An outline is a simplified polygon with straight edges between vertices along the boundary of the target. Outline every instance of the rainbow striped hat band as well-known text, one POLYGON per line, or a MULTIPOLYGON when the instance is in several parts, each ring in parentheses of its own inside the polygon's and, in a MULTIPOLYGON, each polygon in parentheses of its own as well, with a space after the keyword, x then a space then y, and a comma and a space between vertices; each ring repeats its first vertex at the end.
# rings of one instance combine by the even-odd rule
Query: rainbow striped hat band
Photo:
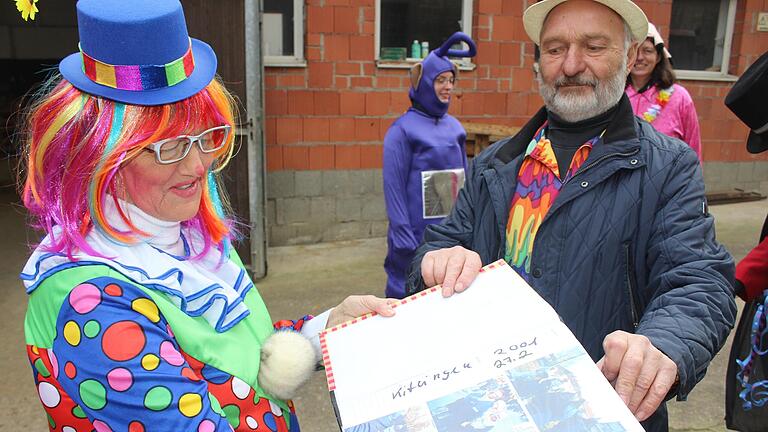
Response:
POLYGON ((215 77, 217 65, 216 56, 209 44, 189 36, 181 2, 176 0, 78 0, 76 4, 78 22, 79 50, 64 58, 58 66, 64 79, 80 90, 91 95, 129 104, 151 106, 169 104, 191 97, 205 88, 215 77))
POLYGON ((173 86, 187 79, 193 73, 195 66, 191 40, 190 38, 189 47, 183 56, 173 61, 163 65, 113 65, 102 62, 90 56, 80 48, 83 64, 83 73, 93 81, 102 85, 117 89, 134 91, 151 90, 173 86))

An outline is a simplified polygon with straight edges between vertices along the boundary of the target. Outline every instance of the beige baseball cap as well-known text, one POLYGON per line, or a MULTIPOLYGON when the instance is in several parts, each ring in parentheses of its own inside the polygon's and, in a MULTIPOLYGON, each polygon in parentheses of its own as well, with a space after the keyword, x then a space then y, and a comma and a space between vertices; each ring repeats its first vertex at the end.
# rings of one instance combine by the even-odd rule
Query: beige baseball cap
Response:
MULTIPOLYGON (((591 0, 602 4, 612 9, 626 21, 631 31, 633 41, 642 41, 647 37, 648 31, 648 20, 644 12, 633 2, 629 0, 591 0)), ((540 42, 540 35, 544 21, 551 10, 562 3, 569 0, 544 0, 533 4, 525 10, 523 17, 524 27, 526 32, 530 39, 538 45, 540 42)))

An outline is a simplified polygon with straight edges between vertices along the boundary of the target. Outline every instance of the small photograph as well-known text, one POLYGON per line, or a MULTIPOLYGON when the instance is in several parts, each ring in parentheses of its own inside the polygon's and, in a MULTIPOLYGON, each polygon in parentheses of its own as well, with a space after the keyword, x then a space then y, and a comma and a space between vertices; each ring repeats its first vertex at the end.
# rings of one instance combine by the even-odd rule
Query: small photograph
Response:
POLYGON ((400 412, 395 413, 358 425, 344 429, 344 432, 438 432, 431 415, 429 409, 426 405, 417 405, 400 412))
POLYGON ((611 418, 605 411, 598 412, 585 396, 589 384, 578 378, 584 366, 593 367, 591 360, 581 349, 555 355, 551 355, 513 369, 506 373, 523 406, 541 432, 564 432, 577 431, 604 432, 619 432, 627 430, 622 423, 611 418))
POLYGON ((455 169, 451 170, 429 171, 422 172, 423 218, 439 218, 447 216, 451 210, 456 200, 459 191, 463 185, 465 180, 465 174, 463 169, 455 169))
POLYGON ((435 424, 440 432, 479 431, 521 431, 535 431, 535 427, 530 420, 519 402, 513 393, 509 382, 502 376, 432 401, 428 403, 435 424))

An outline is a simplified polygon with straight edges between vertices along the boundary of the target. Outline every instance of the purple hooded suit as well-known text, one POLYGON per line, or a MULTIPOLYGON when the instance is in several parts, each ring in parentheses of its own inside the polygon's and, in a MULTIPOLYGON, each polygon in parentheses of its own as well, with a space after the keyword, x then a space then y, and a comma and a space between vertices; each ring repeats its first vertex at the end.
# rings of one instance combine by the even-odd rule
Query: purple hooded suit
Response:
POLYGON ((416 88, 411 87, 408 93, 413 105, 408 111, 396 120, 388 130, 384 139, 383 160, 383 186, 387 213, 389 221, 388 236, 388 251, 384 265, 387 274, 386 297, 404 298, 407 271, 416 249, 421 242, 423 231, 427 225, 441 222, 451 209, 457 193, 463 184, 467 162, 465 148, 466 133, 457 119, 447 113, 450 104, 439 101, 434 89, 434 80, 442 73, 451 71, 456 75, 456 67, 447 57, 473 57, 476 53, 475 43, 465 34, 457 31, 439 48, 431 52, 422 62, 422 72, 416 88), (453 45, 462 40, 470 46, 468 51, 449 49, 453 45))

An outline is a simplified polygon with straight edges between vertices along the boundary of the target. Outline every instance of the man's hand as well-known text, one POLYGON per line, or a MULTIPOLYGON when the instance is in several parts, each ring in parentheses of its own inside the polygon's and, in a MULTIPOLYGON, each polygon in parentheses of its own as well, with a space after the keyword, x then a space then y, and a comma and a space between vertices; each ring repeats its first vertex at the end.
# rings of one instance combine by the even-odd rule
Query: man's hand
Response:
POLYGON ((397 300, 379 298, 372 295, 354 295, 348 297, 330 312, 326 326, 326 328, 330 328, 347 321, 371 312, 375 312, 382 316, 387 317, 393 316, 395 312, 391 305, 397 300))
POLYGON ((649 339, 645 336, 632 334, 622 331, 615 331, 607 336, 603 343, 605 355, 597 364, 600 369, 624 402, 639 421, 647 419, 659 406, 677 379, 677 366, 673 361, 652 345, 649 339))
POLYGON ((448 297, 457 292, 462 292, 472 283, 482 266, 480 256, 475 252, 466 249, 460 246, 427 252, 422 260, 421 267, 422 277, 426 286, 431 287, 440 284, 442 288, 443 297, 448 297))

